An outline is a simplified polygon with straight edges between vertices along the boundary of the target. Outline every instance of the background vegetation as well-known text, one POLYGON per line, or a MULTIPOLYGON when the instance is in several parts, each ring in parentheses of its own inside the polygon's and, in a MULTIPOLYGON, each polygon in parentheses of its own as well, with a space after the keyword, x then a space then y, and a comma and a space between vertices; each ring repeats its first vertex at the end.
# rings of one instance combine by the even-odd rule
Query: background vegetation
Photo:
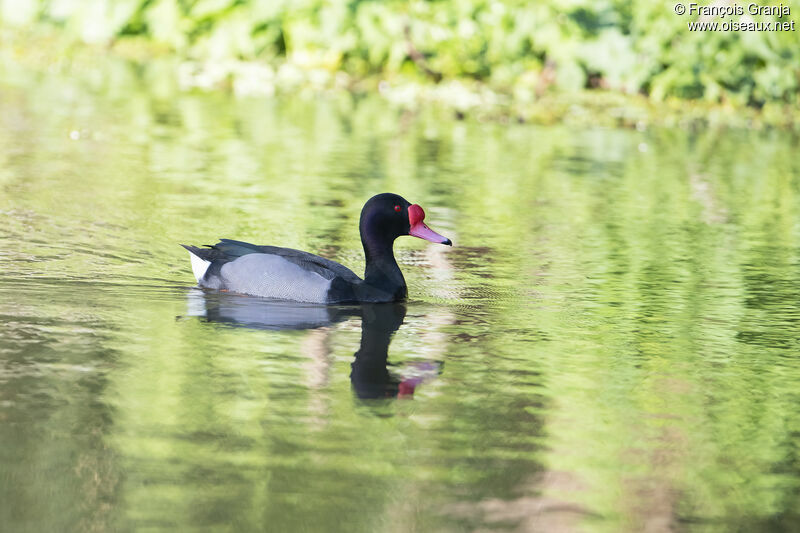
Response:
MULTIPOLYGON (((178 63, 176 76, 182 87, 229 87, 242 94, 338 88, 360 91, 380 88, 388 98, 408 105, 425 98, 446 102, 460 112, 493 105, 510 106, 518 116, 526 116, 525 108, 554 96, 589 90, 646 96, 648 101, 691 100, 708 104, 765 110, 778 118, 797 107, 800 78, 800 38, 796 32, 689 32, 686 22, 696 17, 675 15, 673 2, 605 0, 506 0, 378 1, 360 0, 17 0, 2 2, 0 26, 6 29, 5 40, 13 39, 18 52, 29 53, 32 35, 48 31, 59 36, 57 52, 65 55, 64 44, 87 43, 109 48, 142 64, 156 57, 173 57, 178 63)), ((800 9, 800 2, 789 1, 793 14, 781 20, 791 20, 800 9)))

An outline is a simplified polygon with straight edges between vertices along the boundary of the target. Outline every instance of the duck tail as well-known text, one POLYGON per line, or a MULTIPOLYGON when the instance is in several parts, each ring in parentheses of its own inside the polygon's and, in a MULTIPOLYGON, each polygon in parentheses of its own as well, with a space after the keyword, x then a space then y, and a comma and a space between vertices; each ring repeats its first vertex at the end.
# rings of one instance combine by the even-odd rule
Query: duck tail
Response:
POLYGON ((190 254, 191 264, 193 273, 198 283, 200 283, 212 262, 213 249, 205 248, 199 248, 195 246, 181 244, 190 254))

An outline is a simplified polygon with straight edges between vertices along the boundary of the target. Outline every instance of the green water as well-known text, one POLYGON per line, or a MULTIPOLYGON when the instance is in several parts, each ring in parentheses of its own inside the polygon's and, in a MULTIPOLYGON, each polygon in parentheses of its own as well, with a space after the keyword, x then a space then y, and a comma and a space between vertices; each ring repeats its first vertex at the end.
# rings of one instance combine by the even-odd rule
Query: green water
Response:
POLYGON ((0 527, 4 531, 314 531, 379 532, 504 530, 533 531, 786 531, 800 529, 800 311, 800 163, 797 137, 769 133, 585 130, 453 121, 432 111, 410 115, 374 99, 250 100, 203 94, 162 97, 141 88, 100 94, 43 78, 27 88, 0 88, 0 527), (177 243, 205 244, 225 237, 310 250, 363 271, 357 220, 363 201, 382 191, 397 192, 426 209, 429 226, 454 240, 453 249, 410 238, 399 239, 395 249, 409 286, 408 305, 355 308, 305 308, 195 290, 187 254, 177 243))

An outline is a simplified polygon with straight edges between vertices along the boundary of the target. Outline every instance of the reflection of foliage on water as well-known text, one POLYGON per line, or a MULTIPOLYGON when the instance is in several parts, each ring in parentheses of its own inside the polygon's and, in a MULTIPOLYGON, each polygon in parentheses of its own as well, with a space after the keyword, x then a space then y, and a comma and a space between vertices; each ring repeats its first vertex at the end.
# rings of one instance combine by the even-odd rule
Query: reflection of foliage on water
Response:
MULTIPOLYGON (((658 100, 672 97, 760 107, 766 103, 772 120, 779 120, 781 105, 797 103, 798 79, 795 68, 800 60, 798 32, 690 32, 685 24, 695 16, 676 16, 671 5, 649 1, 591 0, 534 2, 515 0, 502 2, 483 0, 425 2, 285 1, 208 0, 193 2, 174 0, 61 0, 18 0, 5 4, 0 19, 7 28, 38 22, 40 27, 55 28, 68 40, 107 45, 145 64, 151 57, 169 55, 180 59, 179 76, 185 87, 232 87, 240 93, 272 94, 276 90, 295 92, 302 87, 346 87, 357 90, 377 86, 377 79, 404 83, 389 96, 396 101, 413 101, 425 93, 462 111, 511 98, 522 107, 552 91, 569 92, 584 88, 609 90, 629 94, 644 93, 658 100), (416 82, 441 81, 440 89, 430 92, 416 82), (477 80, 498 94, 476 87, 477 80)), ((791 0, 788 4, 796 12, 800 6, 791 0)), ((383 81, 384 93, 393 86, 383 81)), ((60 67, 69 57, 54 62, 60 67)), ((755 19, 776 20, 771 15, 755 19)))
POLYGON ((238 529, 317 530, 346 515, 353 532, 389 522, 438 531, 456 517, 471 529, 509 521, 546 524, 548 509, 562 509, 605 530, 642 530, 651 518, 662 524, 712 523, 755 530, 797 524, 798 434, 797 394, 798 198, 795 138, 771 133, 579 130, 442 121, 434 112, 409 117, 374 99, 333 99, 327 102, 234 100, 218 94, 165 96, 112 85, 109 98, 45 80, 22 91, 4 89, 0 101, 0 212, 4 215, 0 312, 0 342, 4 365, 0 418, 23 431, 3 431, 2 501, 26 512, 3 516, 3 523, 39 519, 39 529, 54 530, 59 516, 80 524, 199 526, 234 524, 238 529), (364 265, 356 223, 363 200, 383 189, 395 191, 426 207, 430 224, 454 239, 454 249, 430 248, 411 239, 397 240, 396 252, 409 285, 408 317, 392 339, 391 359, 407 367, 420 360, 445 360, 446 371, 420 388, 413 402, 387 401, 392 417, 365 416, 354 404, 350 370, 361 336, 359 321, 339 322, 325 339, 309 339, 306 333, 210 327, 195 320, 174 320, 185 311, 185 288, 194 282, 181 242, 209 242, 221 236, 319 251, 359 271, 364 265), (98 499, 81 517, 68 513, 86 493, 98 499))

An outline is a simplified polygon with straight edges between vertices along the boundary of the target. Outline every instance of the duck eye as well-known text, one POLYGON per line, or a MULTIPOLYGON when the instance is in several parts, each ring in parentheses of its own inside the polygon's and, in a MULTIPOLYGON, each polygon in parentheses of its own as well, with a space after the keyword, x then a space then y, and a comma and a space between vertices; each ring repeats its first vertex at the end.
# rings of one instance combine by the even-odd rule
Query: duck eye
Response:
POLYGON ((395 204, 394 209, 396 212, 400 212, 401 211, 401 207, 400 205, 396 205, 395 204))

